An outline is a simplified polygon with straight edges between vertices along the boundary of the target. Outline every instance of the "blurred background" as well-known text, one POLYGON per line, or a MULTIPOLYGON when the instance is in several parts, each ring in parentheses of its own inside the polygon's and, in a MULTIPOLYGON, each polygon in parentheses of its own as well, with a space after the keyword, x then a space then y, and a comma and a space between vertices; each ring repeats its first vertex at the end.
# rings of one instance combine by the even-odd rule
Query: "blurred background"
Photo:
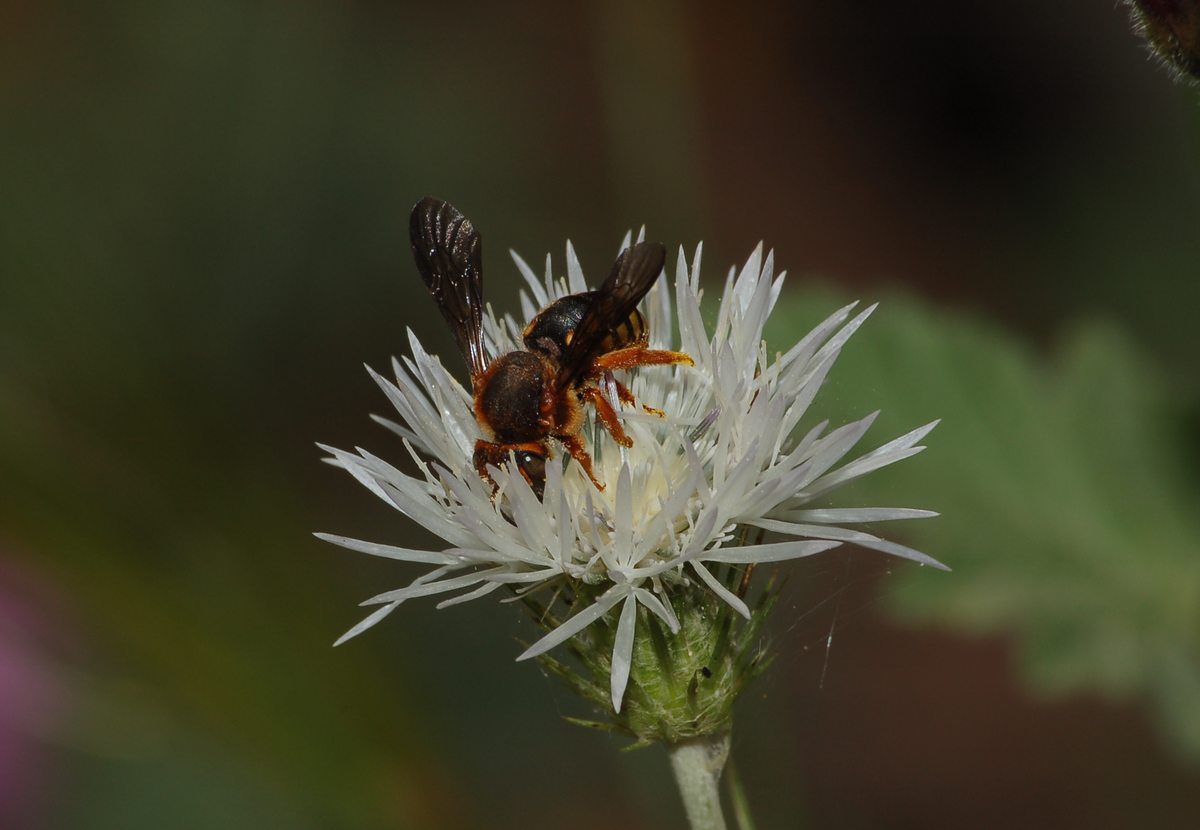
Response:
POLYGON ((517 310, 511 247, 535 264, 572 238, 592 279, 605 272, 626 228, 643 224, 670 248, 703 242, 709 291, 763 239, 793 275, 769 336, 782 349, 847 297, 884 302, 846 350, 813 414, 843 420, 882 407, 873 445, 939 416, 927 453, 837 496, 838 503, 933 507, 942 519, 882 528, 953 566, 945 575, 850 549, 792 566, 772 637, 778 664, 740 703, 734 741, 759 828, 1185 827, 1200 810, 1200 325, 1200 99, 1149 61, 1122 8, 1080 0, 980 4, 764 2, 741 12, 718 3, 468 4, 353 2, 0 2, 0 828, 683 828, 682 814, 662 750, 617 753, 622 741, 571 727, 559 715, 587 715, 564 687, 514 658, 530 629, 515 607, 485 600, 442 613, 416 601, 350 645, 331 649, 366 597, 409 581, 414 571, 313 540, 315 529, 409 546, 437 544, 319 458, 316 440, 405 460, 399 441, 366 418, 388 406, 364 370, 405 352, 410 325, 432 351, 455 351, 413 272, 405 231, 408 208, 425 193, 452 200, 484 230, 489 297, 501 310, 517 310))

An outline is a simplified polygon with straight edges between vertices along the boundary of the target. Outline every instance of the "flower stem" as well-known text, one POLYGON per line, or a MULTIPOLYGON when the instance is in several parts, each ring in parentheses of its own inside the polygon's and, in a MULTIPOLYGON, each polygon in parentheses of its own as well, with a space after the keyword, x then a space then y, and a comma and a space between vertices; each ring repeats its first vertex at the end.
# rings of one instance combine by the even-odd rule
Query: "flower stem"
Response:
POLYGON ((730 749, 730 733, 722 732, 692 739, 668 746, 673 771, 681 793, 691 830, 725 830, 726 826, 720 802, 719 782, 730 749))
POLYGON ((737 830, 755 830, 755 825, 751 815, 748 801, 735 760, 731 756, 728 762, 726 776, 731 804, 737 830))

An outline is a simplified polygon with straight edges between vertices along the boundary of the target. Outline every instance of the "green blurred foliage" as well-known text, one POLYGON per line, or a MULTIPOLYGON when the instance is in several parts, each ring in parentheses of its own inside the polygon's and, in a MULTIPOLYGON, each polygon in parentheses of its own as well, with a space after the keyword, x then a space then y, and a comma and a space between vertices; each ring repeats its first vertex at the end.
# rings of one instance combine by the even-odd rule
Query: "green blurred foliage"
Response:
MULTIPOLYGON (((856 483, 852 496, 865 504, 894 503, 938 509, 942 517, 904 527, 905 534, 955 568, 950 579, 909 571, 890 599, 904 619, 936 622, 960 632, 1012 634, 1020 639, 1021 668, 1032 689, 1048 695, 1097 692, 1119 699, 1143 697, 1153 705, 1165 739, 1195 763, 1200 757, 1200 576, 1200 487, 1178 384, 1114 325, 1093 321, 1067 323, 1047 362, 1009 333, 973 315, 940 311, 897 295, 885 301, 844 354, 822 393, 822 409, 837 420, 855 417, 885 402, 875 434, 899 433, 936 417, 943 419, 919 460, 856 483)), ((819 319, 813 311, 842 305, 843 296, 788 295, 773 332, 774 342, 786 345, 819 319)))

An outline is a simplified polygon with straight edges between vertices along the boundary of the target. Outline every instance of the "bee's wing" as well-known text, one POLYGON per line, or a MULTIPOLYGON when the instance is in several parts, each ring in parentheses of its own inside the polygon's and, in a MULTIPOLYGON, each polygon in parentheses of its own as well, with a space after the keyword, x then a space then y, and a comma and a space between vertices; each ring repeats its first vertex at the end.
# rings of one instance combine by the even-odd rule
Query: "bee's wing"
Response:
POLYGON ((485 371, 489 362, 484 348, 482 332, 482 288, 481 237, 469 220, 447 202, 427 197, 415 204, 410 217, 410 239, 417 268, 453 334, 468 365, 473 381, 485 371))
POLYGON ((574 330, 570 343, 563 355, 556 381, 558 389, 568 388, 586 375, 613 330, 626 320, 653 285, 663 268, 667 256, 663 244, 641 242, 622 252, 617 259, 609 276, 598 290, 594 292, 595 297, 574 330))

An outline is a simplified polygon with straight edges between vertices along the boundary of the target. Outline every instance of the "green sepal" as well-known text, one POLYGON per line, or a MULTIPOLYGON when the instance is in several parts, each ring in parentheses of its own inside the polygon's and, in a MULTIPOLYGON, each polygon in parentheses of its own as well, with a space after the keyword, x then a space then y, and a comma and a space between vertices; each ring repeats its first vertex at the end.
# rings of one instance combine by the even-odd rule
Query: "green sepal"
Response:
MULTIPOLYGON (((763 635, 764 625, 780 594, 774 578, 759 592, 747 621, 702 584, 677 578, 663 587, 680 622, 679 630, 673 633, 661 620, 643 607, 638 608, 630 675, 620 713, 613 710, 609 689, 612 651, 617 622, 616 609, 563 645, 570 658, 569 662, 544 653, 537 658, 549 673, 563 680, 572 690, 606 717, 605 728, 637 738, 631 749, 657 742, 674 743, 730 729, 734 701, 771 661, 763 635)), ((601 588, 568 582, 555 596, 565 606, 561 614, 526 596, 521 600, 539 626, 548 631, 595 600, 601 588)), ((718 577, 732 588, 743 582, 744 568, 725 568, 718 577)), ((596 730, 598 720, 567 717, 569 721, 596 730)))

